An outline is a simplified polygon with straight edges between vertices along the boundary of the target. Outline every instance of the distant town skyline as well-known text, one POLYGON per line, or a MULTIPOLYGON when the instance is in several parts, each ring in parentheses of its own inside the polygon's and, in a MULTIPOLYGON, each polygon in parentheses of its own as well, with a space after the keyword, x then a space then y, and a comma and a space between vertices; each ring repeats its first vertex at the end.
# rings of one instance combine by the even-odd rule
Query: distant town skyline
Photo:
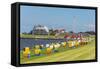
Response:
POLYGON ((91 31, 95 31, 95 10, 91 9, 83 9, 67 8, 63 8, 47 7, 27 6, 21 6, 20 15, 20 33, 27 32, 27 33, 31 31, 35 25, 42 25, 46 26, 50 29, 65 29, 68 33, 69 31, 80 32, 91 31))

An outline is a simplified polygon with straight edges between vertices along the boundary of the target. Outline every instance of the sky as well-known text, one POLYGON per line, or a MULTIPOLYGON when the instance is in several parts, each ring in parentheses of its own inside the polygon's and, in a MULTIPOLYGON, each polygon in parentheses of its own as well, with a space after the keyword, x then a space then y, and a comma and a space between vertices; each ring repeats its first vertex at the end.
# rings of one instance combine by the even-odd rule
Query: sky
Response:
POLYGON ((95 31, 95 10, 91 9, 84 9, 68 8, 62 8, 52 7, 48 7, 32 6, 28 6, 22 5, 20 8, 20 33, 27 32, 27 33, 31 31, 35 25, 42 25, 46 26, 50 29, 65 29, 67 33, 68 32, 71 31, 78 32, 93 31, 95 31))

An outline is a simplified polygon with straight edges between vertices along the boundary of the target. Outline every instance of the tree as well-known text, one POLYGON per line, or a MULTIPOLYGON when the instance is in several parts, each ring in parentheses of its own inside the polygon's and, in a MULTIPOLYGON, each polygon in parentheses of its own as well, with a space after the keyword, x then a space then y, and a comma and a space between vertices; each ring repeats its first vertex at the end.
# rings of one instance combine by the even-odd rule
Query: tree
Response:
POLYGON ((50 35, 55 35, 57 33, 52 29, 50 29, 49 32, 50 35))
POLYGON ((69 31, 69 33, 75 33, 73 31, 69 31))
POLYGON ((21 33, 24 34, 28 34, 25 32, 21 33))
POLYGON ((32 30, 27 34, 32 34, 33 30, 32 30))

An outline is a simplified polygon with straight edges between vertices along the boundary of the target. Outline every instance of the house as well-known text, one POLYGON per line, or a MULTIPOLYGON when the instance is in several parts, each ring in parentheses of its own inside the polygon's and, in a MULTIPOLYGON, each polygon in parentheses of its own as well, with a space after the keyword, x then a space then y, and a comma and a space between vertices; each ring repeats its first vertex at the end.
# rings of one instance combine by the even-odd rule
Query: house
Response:
POLYGON ((41 25, 37 25, 33 27, 33 29, 32 34, 35 35, 48 35, 49 33, 49 29, 45 26, 41 25))

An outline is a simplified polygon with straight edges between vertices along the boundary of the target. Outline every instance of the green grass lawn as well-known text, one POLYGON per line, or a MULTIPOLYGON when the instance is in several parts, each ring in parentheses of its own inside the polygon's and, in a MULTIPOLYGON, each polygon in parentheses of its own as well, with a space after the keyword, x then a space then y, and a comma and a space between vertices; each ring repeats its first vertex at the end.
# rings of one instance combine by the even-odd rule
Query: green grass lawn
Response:
MULTIPOLYGON (((36 63, 49 62, 53 62, 66 61, 70 61, 83 60, 88 60, 95 59, 95 41, 90 42, 89 44, 82 46, 81 46, 77 48, 69 49, 71 48, 60 48, 59 52, 55 53, 52 53, 52 54, 48 56, 46 55, 39 56, 35 56, 33 55, 32 57, 32 55, 31 53, 32 58, 31 56, 31 58, 29 59, 22 59, 22 57, 20 57, 21 59, 21 64, 30 63, 36 63)), ((42 53, 43 55, 45 53, 45 49, 42 53)), ((22 55, 23 54, 19 55, 22 56, 22 55)))
MULTIPOLYGON (((20 34, 20 37, 23 38, 58 38, 53 35, 34 35, 34 36, 31 34, 20 34)), ((59 38, 64 38, 64 35, 59 35, 59 38)))

